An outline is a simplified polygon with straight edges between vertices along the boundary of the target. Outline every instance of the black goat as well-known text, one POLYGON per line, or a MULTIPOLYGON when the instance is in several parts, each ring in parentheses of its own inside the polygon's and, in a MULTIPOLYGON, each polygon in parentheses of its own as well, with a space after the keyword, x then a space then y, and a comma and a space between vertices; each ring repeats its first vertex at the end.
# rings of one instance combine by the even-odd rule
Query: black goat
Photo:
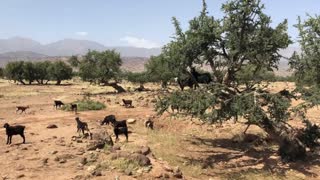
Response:
POLYGON ((294 95, 289 91, 285 89, 282 90, 278 92, 281 96, 282 96, 290 100, 292 98, 296 100, 297 100, 297 97, 294 95))
POLYGON ((79 117, 76 117, 75 119, 77 123, 77 132, 80 133, 80 130, 83 134, 84 136, 85 134, 84 132, 85 130, 89 132, 90 138, 92 138, 92 135, 88 127, 88 124, 85 122, 80 121, 79 117))
POLYGON ((78 108, 77 104, 71 104, 71 110, 75 112, 75 114, 77 114, 77 110, 78 108))
POLYGON ((154 123, 150 118, 144 122, 146 128, 151 128, 149 129, 153 130, 153 125, 154 123))
POLYGON ((116 121, 115 115, 109 115, 105 117, 104 120, 101 121, 101 125, 105 125, 103 124, 109 125, 109 123, 111 123, 115 121, 116 121))
POLYGON ((181 87, 182 92, 186 86, 190 87, 190 89, 194 88, 195 90, 197 86, 197 83, 190 77, 178 77, 177 80, 178 85, 179 84, 180 89, 181 87))
POLYGON ((119 138, 117 137, 121 134, 124 134, 126 136, 126 140, 128 143, 128 131, 127 127, 114 127, 114 133, 116 137, 116 142, 119 138))
POLYGON ((198 83, 208 84, 213 81, 212 80, 212 79, 210 74, 208 73, 201 73, 197 72, 195 68, 193 66, 191 69, 191 73, 194 78, 195 78, 198 83))
POLYGON ((11 126, 7 123, 5 123, 3 127, 6 129, 7 139, 7 143, 5 144, 11 144, 12 136, 15 135, 20 135, 23 139, 23 143, 25 143, 25 138, 24 134, 25 126, 20 125, 12 126, 11 126))
POLYGON ((176 109, 178 113, 180 109, 178 105, 171 105, 171 109, 173 113, 174 113, 176 109))
POLYGON ((20 114, 24 112, 26 113, 26 110, 31 107, 27 106, 17 106, 16 109, 16 114, 19 110, 20 111, 22 112, 20 114))
POLYGON ((58 106, 59 108, 65 104, 61 101, 59 100, 54 100, 54 106, 57 110, 58 106))
POLYGON ((128 100, 122 99, 123 102, 125 107, 128 108, 129 108, 133 107, 132 102, 132 100, 128 100))
POLYGON ((126 137, 126 141, 128 141, 128 130, 126 120, 117 121, 114 115, 109 115, 104 118, 104 119, 101 123, 101 125, 106 124, 112 123, 111 124, 113 127, 114 133, 116 137, 116 141, 118 140, 118 136, 121 134, 124 134, 126 137))

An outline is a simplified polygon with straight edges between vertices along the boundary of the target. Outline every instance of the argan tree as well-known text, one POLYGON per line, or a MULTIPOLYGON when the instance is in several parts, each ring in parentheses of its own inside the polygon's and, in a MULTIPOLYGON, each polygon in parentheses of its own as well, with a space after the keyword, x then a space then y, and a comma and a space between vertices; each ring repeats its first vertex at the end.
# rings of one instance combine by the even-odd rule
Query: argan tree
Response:
POLYGON ((35 80, 36 80, 38 84, 47 84, 51 79, 49 71, 50 67, 53 65, 52 62, 48 61, 44 61, 40 62, 35 62, 34 64, 35 70, 36 68, 35 75, 35 80))
POLYGON ((306 125, 305 130, 306 133, 303 134, 302 138, 309 148, 313 148, 315 145, 319 146, 318 139, 320 139, 320 127, 317 126, 311 123, 305 114, 309 108, 320 105, 320 74, 319 70, 320 66, 320 17, 316 15, 312 16, 308 15, 308 17, 303 23, 300 17, 298 19, 298 23, 296 26, 299 31, 299 42, 301 50, 301 53, 295 52, 291 58, 289 62, 290 66, 294 73, 294 77, 298 86, 296 91, 301 93, 301 98, 305 101, 299 105, 294 109, 303 113, 303 121, 306 125))
POLYGON ((24 79, 24 61, 18 61, 14 62, 9 62, 5 67, 5 75, 7 79, 17 81, 24 85, 25 84, 24 79))
POLYGON ((145 64, 146 74, 148 76, 148 80, 151 82, 161 82, 161 84, 162 88, 166 88, 169 81, 171 80, 178 75, 178 71, 174 68, 172 63, 171 62, 172 59, 166 59, 163 54, 158 56, 152 56, 149 61, 145 64))
POLYGON ((111 86, 116 89, 120 93, 125 91, 122 87, 118 85, 121 77, 121 72, 120 68, 122 61, 119 54, 113 50, 107 50, 102 52, 94 51, 90 51, 78 61, 73 57, 73 59, 69 61, 73 64, 78 66, 79 70, 79 76, 85 81, 87 81, 101 85, 111 86))
POLYGON ((73 71, 71 67, 66 63, 62 61, 55 61, 57 62, 53 62, 51 66, 50 65, 48 71, 50 79, 56 81, 56 85, 60 85, 63 80, 67 80, 72 78, 73 74, 73 71))
POLYGON ((140 91, 146 90, 145 89, 144 84, 148 82, 149 82, 149 78, 146 72, 125 72, 124 75, 126 79, 127 80, 133 83, 139 83, 139 88, 136 89, 140 89, 140 91))
POLYGON ((279 152, 282 157, 289 160, 294 160, 305 156, 306 152, 306 144, 301 141, 295 134, 295 129, 286 122, 289 118, 290 96, 286 96, 286 93, 271 93, 265 90, 261 82, 263 79, 256 79, 249 83, 241 76, 241 71, 250 68, 250 75, 254 77, 261 73, 262 70, 271 70, 277 67, 281 57, 279 50, 287 47, 291 42, 287 33, 287 20, 277 25, 271 25, 271 18, 263 12, 264 6, 260 0, 230 0, 221 6, 224 16, 221 20, 208 15, 206 2, 203 0, 203 8, 199 16, 192 19, 189 23, 189 27, 185 32, 181 29, 179 23, 176 18, 173 18, 173 22, 176 29, 176 34, 172 41, 166 45, 162 54, 168 60, 168 64, 174 66, 182 72, 189 67, 196 65, 208 64, 211 68, 215 83, 203 87, 196 90, 191 90, 183 92, 178 91, 166 96, 160 98, 157 104, 157 109, 160 114, 168 110, 170 106, 178 108, 180 112, 196 117, 209 122, 218 122, 222 123, 227 120, 234 119, 236 122, 238 118, 243 117, 248 125, 255 125, 266 131, 280 145, 279 152))
POLYGON ((4 76, 4 70, 1 66, 0 68, 0 78, 3 78, 4 76))

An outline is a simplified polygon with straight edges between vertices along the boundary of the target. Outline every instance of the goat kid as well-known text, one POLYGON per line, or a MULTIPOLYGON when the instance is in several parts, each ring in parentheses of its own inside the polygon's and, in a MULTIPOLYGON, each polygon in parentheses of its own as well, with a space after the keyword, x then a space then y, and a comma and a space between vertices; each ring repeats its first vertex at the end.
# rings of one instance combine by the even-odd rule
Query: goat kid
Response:
POLYGON ((134 106, 132 104, 132 100, 128 100, 122 99, 123 102, 125 107, 128 108, 133 108, 134 106))
POLYGON ((71 104, 71 110, 75 112, 75 114, 77 114, 77 110, 78 108, 77 104, 71 104))
POLYGON ((85 135, 85 130, 88 131, 90 137, 92 140, 92 134, 89 129, 88 126, 89 125, 85 122, 83 122, 78 118, 80 117, 76 117, 75 119, 77 123, 77 131, 79 134, 80 136, 80 132, 84 133, 82 134, 85 135))
POLYGON ((54 106, 57 110, 58 106, 59 108, 65 104, 61 101, 59 100, 54 100, 54 106))
POLYGON ((20 111, 22 112, 20 114, 24 112, 26 113, 26 110, 31 107, 27 106, 17 106, 16 109, 16 114, 19 110, 20 111))

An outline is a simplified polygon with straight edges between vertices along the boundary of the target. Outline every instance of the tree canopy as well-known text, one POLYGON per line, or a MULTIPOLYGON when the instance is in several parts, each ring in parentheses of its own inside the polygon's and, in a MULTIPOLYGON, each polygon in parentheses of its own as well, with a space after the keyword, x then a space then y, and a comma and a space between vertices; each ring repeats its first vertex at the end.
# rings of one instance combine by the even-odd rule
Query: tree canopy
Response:
POLYGON ((294 135, 295 129, 287 124, 291 102, 290 98, 294 97, 286 90, 276 93, 271 93, 265 89, 266 85, 261 81, 265 80, 262 75, 272 71, 277 67, 281 56, 278 51, 285 48, 292 42, 287 33, 287 19, 277 25, 272 25, 270 17, 264 13, 264 6, 260 0, 230 0, 221 6, 225 17, 219 19, 209 15, 205 1, 203 1, 203 8, 199 16, 192 19, 189 23, 189 28, 185 31, 182 30, 177 19, 173 17, 173 21, 176 31, 173 40, 164 47, 161 56, 163 56, 170 69, 175 69, 179 73, 184 73, 195 66, 210 65, 215 82, 196 90, 191 90, 183 92, 177 91, 160 98, 156 108, 161 115, 171 107, 178 109, 180 113, 193 116, 209 122, 218 122, 222 123, 227 120, 233 119, 236 121, 241 117, 245 119, 248 125, 256 125, 263 129, 279 143, 281 156, 286 159, 293 160, 304 156, 306 152, 305 145, 308 144, 294 135))
POLYGON ((22 84, 26 84, 25 80, 26 81, 30 84, 31 84, 35 81, 39 84, 46 84, 50 81, 57 81, 57 85, 61 84, 61 81, 64 80, 71 79, 73 75, 73 71, 71 67, 69 65, 62 61, 50 62, 51 61, 33 62, 15 61, 17 62, 9 62, 6 66, 4 70, 4 76, 8 79, 20 82, 22 84))

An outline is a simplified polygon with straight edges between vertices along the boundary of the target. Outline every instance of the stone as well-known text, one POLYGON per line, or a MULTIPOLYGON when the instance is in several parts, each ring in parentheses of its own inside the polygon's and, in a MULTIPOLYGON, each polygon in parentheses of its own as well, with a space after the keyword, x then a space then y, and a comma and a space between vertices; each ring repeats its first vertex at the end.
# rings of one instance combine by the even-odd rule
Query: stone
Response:
POLYGON ((144 155, 148 155, 151 151, 149 147, 147 146, 143 146, 141 149, 141 153, 144 155))
POLYGON ((130 169, 126 169, 124 172, 124 174, 128 175, 126 176, 131 176, 132 175, 132 171, 130 169))
POLYGON ((127 119, 127 121, 128 124, 133 124, 137 122, 135 121, 137 120, 131 118, 127 119))
POLYGON ((51 124, 46 127, 49 129, 53 129, 58 128, 58 126, 54 124, 51 124))
POLYGON ((23 174, 19 174, 15 177, 18 179, 25 177, 25 175, 23 174))
POLYGON ((117 150, 121 150, 121 149, 120 145, 114 145, 112 148, 112 150, 117 151, 117 150))
POLYGON ((163 167, 164 170, 169 172, 173 172, 173 169, 169 166, 166 165, 164 166, 163 167))
POLYGON ((47 164, 49 159, 50 158, 43 158, 41 161, 43 165, 47 164))
POLYGON ((58 158, 60 157, 56 157, 52 160, 57 161, 61 160, 58 158))
POLYGON ((179 179, 183 178, 182 172, 181 171, 179 167, 180 166, 178 166, 174 168, 173 171, 173 176, 179 179))
POLYGON ((86 149, 89 151, 93 151, 97 149, 102 149, 106 146, 105 145, 113 146, 113 142, 111 137, 106 131, 99 129, 101 130, 95 130, 97 131, 93 132, 92 140, 88 142, 86 149))
POLYGON ((131 154, 127 152, 123 151, 118 152, 114 153, 111 156, 111 158, 112 160, 120 158, 130 159, 129 160, 135 161, 141 166, 146 166, 151 165, 151 162, 149 158, 142 154, 135 153, 131 154))
POLYGON ((80 164, 84 165, 87 164, 87 159, 88 158, 84 157, 80 159, 80 164))
POLYGON ((24 147, 20 150, 28 150, 28 148, 26 147, 24 147))
POLYGON ((68 161, 65 159, 59 159, 59 163, 62 164, 66 163, 68 161))
POLYGON ((135 153, 133 154, 131 154, 129 158, 132 160, 137 161, 137 163, 141 166, 146 166, 151 165, 151 162, 149 158, 144 155, 135 153))
POLYGON ((90 174, 93 174, 94 172, 97 168, 95 165, 92 165, 88 167, 87 170, 90 174))
POLYGON ((147 173, 151 171, 152 170, 152 166, 148 166, 143 168, 143 172, 146 172, 147 173))
POLYGON ((21 171, 25 169, 25 166, 24 166, 20 164, 20 166, 19 164, 16 168, 17 171, 21 171))
POLYGON ((55 151, 51 151, 50 154, 54 154, 53 155, 58 153, 58 151, 54 150, 55 151))

